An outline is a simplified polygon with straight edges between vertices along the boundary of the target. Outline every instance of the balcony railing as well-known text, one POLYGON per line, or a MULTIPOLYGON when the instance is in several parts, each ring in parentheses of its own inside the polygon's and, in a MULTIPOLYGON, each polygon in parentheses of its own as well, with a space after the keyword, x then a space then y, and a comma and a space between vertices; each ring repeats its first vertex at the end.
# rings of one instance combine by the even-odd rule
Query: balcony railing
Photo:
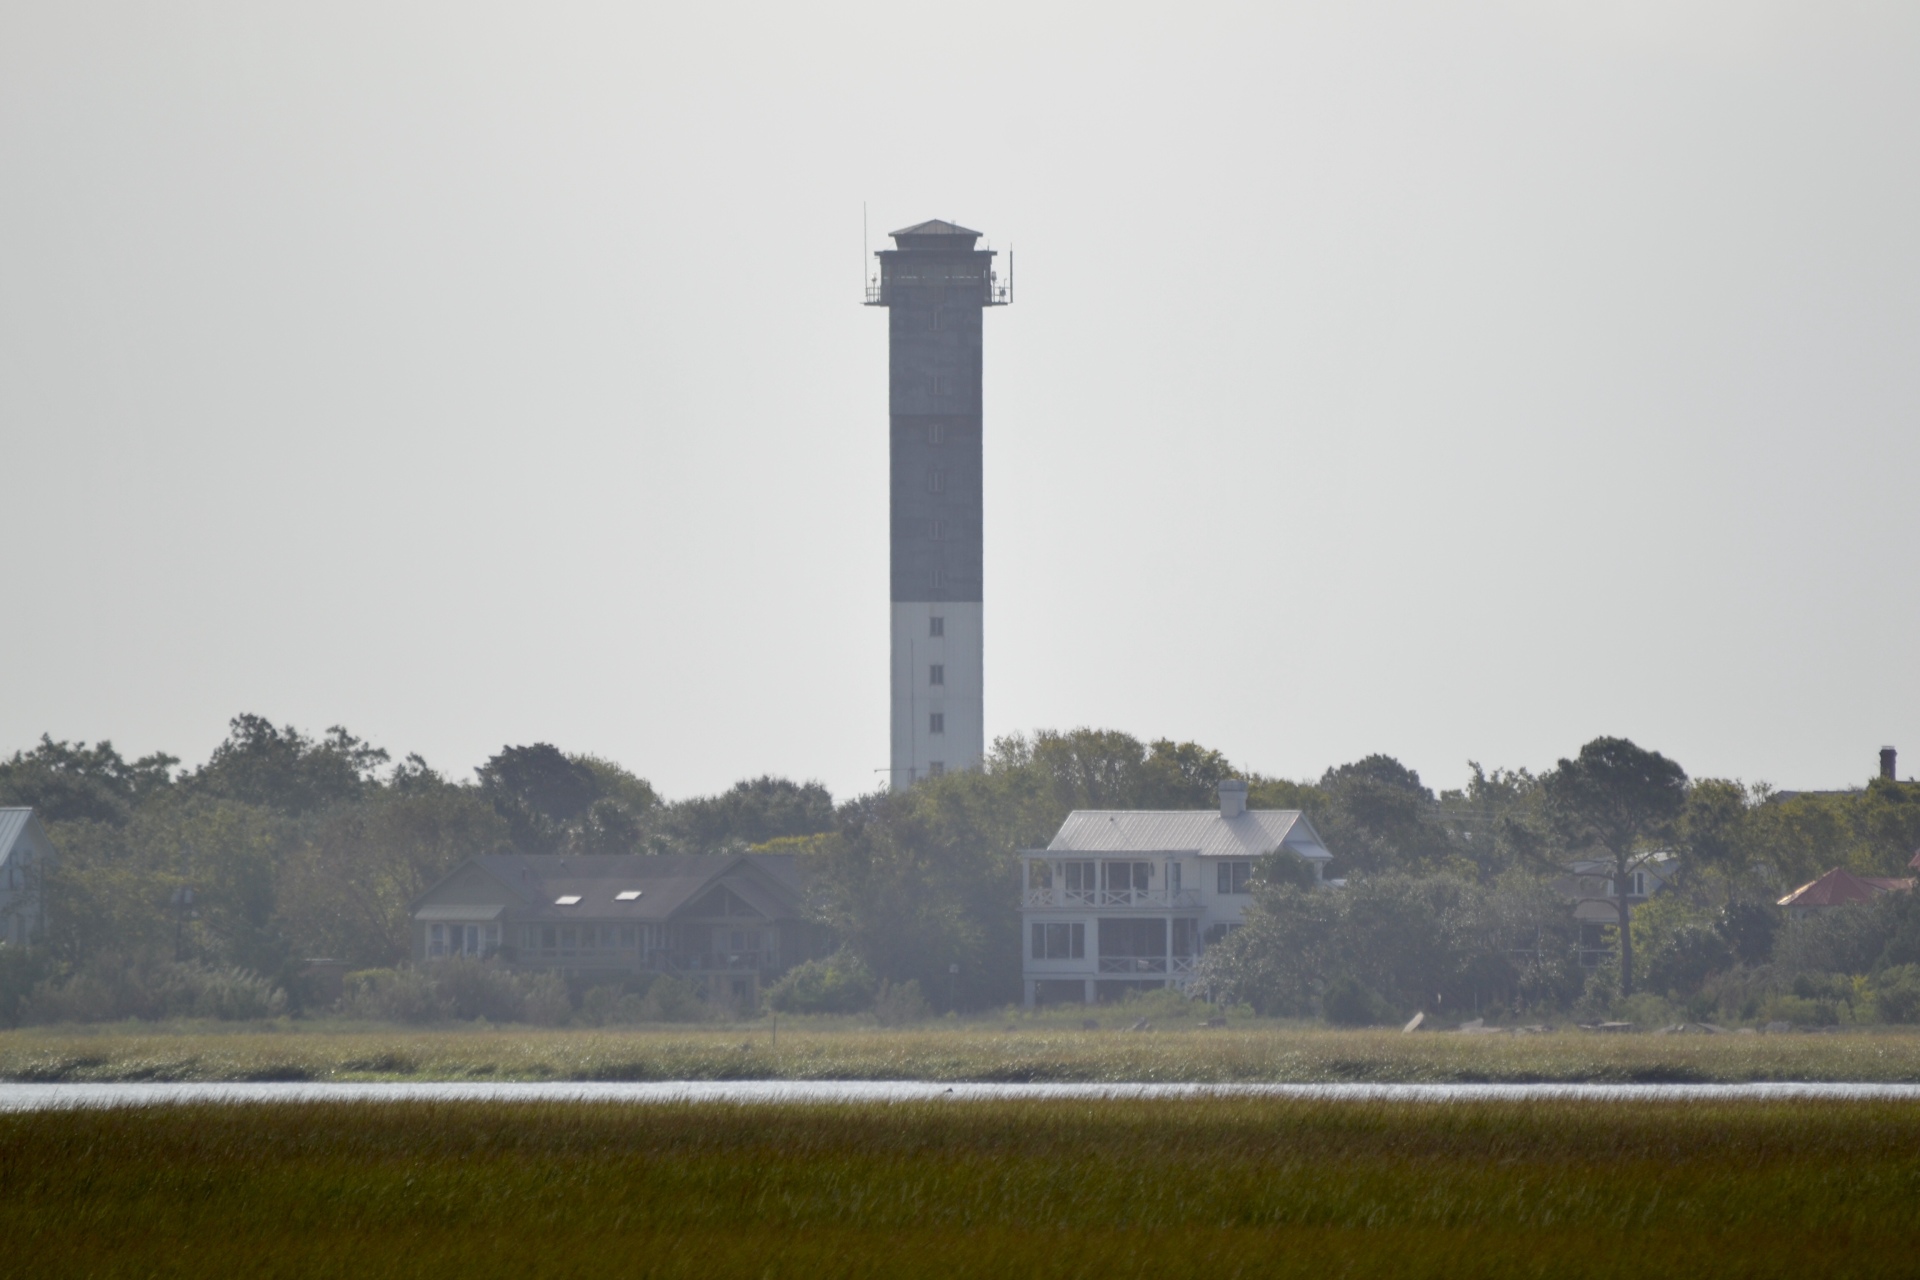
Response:
POLYGON ((1102 956, 1099 960, 1099 972, 1103 974, 1139 974, 1148 975, 1165 974, 1168 970, 1168 959, 1164 957, 1124 957, 1102 956))
POLYGON ((1137 907, 1160 908, 1194 908, 1200 905, 1198 891, 1186 889, 1171 891, 1148 889, 1110 889, 1076 890, 1057 888, 1029 888, 1024 892, 1023 906, 1045 908, 1051 907, 1092 909, 1137 907))
POLYGON ((889 286, 912 288, 927 284, 943 286, 958 290, 982 286, 984 294, 982 301, 985 306, 1007 306, 1012 302, 1010 284, 1000 280, 997 273, 990 273, 983 282, 970 277, 932 277, 924 281, 917 277, 902 276, 884 284, 879 277, 872 277, 864 287, 865 304, 871 306, 889 304, 889 286))

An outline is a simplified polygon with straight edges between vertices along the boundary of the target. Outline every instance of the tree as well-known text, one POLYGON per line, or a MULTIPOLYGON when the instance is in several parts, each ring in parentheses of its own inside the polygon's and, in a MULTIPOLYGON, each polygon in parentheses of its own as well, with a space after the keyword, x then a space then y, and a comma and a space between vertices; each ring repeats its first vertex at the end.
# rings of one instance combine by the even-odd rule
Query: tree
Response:
POLYGON ((179 759, 159 752, 128 763, 106 739, 89 748, 84 742, 55 741, 43 733, 39 746, 30 752, 17 752, 0 763, 0 803, 34 807, 43 822, 92 821, 123 825, 136 805, 172 784, 172 769, 179 759))
POLYGON ((1656 843, 1670 838, 1687 806, 1688 777, 1678 764, 1622 738, 1601 737, 1584 744, 1575 760, 1561 759, 1544 780, 1550 819, 1559 851, 1567 857, 1596 857, 1612 863, 1620 949, 1620 987, 1623 998, 1634 991, 1629 889, 1632 872, 1643 865, 1656 843))
POLYGON ((1326 771, 1318 785, 1323 807, 1309 815, 1337 858, 1342 872, 1433 869, 1453 852, 1446 828, 1439 823, 1435 797, 1415 772, 1388 755, 1376 754, 1326 771))
POLYGON ((477 770, 482 791, 508 825, 515 846, 525 853, 555 853, 563 847, 569 824, 584 815, 602 795, 601 781, 593 768, 544 742, 525 746, 506 746, 477 770))
POLYGON ((334 803, 361 798, 377 785, 376 770, 388 761, 388 753, 361 740, 340 725, 333 726, 317 741, 290 725, 279 729, 263 717, 244 713, 231 720, 229 736, 213 753, 206 764, 181 780, 190 790, 214 797, 267 808, 286 815, 304 815, 334 803))
POLYGON ((336 807, 317 818, 284 866, 277 888, 278 911, 303 955, 344 959, 364 968, 402 963, 411 954, 409 906, 426 888, 467 858, 509 849, 508 826, 474 788, 441 783, 436 786, 415 785, 406 790, 392 789, 362 804, 336 807))
POLYGON ((699 854, 739 851, 777 839, 818 835, 835 829, 835 806, 830 792, 819 782, 798 783, 784 778, 763 776, 740 782, 716 796, 696 798, 673 805, 664 818, 665 845, 680 853, 699 854))

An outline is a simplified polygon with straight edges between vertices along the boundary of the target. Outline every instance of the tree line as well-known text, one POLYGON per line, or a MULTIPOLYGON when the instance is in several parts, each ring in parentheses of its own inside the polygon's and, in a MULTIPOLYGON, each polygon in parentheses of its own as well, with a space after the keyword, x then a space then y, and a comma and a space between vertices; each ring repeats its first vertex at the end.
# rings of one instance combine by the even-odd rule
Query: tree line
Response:
MULTIPOLYGON (((979 769, 838 801, 819 783, 760 776, 713 795, 670 801, 620 764, 541 743, 505 746, 461 781, 334 727, 318 735, 243 714, 199 767, 162 753, 129 761, 110 745, 52 740, 0 761, 0 803, 33 805, 62 855, 43 888, 50 933, 35 955, 0 957, 0 1018, 17 1019, 39 1007, 73 1016, 298 1008, 298 974, 308 957, 331 957, 365 969, 401 967, 409 957, 408 904, 461 860, 486 853, 712 855, 759 850, 801 854, 818 917, 835 931, 850 962, 892 990, 914 982, 932 1001, 979 1009, 1019 999, 1018 851, 1044 846, 1071 809, 1207 809, 1222 779, 1247 779, 1250 807, 1303 809, 1332 849, 1345 894, 1308 891, 1285 865, 1264 867, 1247 926, 1215 951, 1208 974, 1215 994, 1272 1013, 1380 1018, 1439 1001, 1534 1009, 1629 997, 1637 985, 1683 1000, 1735 973, 1751 999, 1782 999, 1773 968, 1774 897, 1837 863, 1865 874, 1896 874, 1920 839, 1920 788, 1877 780, 1848 794, 1777 797, 1762 787, 1687 776, 1677 764, 1618 739, 1601 739, 1542 774, 1471 765, 1466 786, 1436 793, 1393 757, 1372 754, 1305 782, 1259 776, 1203 745, 1087 728, 1000 738, 979 769), (1659 846, 1680 855, 1675 891, 1639 914, 1620 940, 1621 964, 1598 985, 1580 971, 1569 912, 1551 884, 1570 857, 1603 853, 1625 862, 1659 846)), ((1834 1006, 1834 981, 1822 977, 1791 998, 1834 1006)))

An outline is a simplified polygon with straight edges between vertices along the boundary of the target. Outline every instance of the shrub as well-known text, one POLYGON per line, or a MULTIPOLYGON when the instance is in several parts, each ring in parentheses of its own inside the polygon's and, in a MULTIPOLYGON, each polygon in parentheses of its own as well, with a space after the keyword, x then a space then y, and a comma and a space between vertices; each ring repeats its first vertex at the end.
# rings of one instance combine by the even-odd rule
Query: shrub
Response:
POLYGON ((873 1014, 881 1026, 896 1026, 923 1020, 928 1016, 929 1009, 916 979, 902 984, 881 983, 873 1004, 873 1014))
POLYGON ((1628 1022, 1639 1028, 1655 1028, 1669 1025, 1682 1019, 1682 1015, 1669 1001, 1652 992, 1639 992, 1616 1003, 1610 1011, 1615 1020, 1628 1022))
POLYGON ((693 986, 669 975, 661 975, 649 986, 640 1002, 639 1017, 644 1021, 685 1022, 702 1020, 708 1013, 707 1006, 693 986))
POLYGON ((200 969, 194 966, 174 966, 174 998, 167 1001, 171 1007, 190 1012, 194 1016, 230 1021, 258 1020, 276 1017, 286 1011, 286 993, 269 979, 242 968, 200 969))
POLYGON ((857 956, 843 950, 831 956, 806 962, 790 971, 768 990, 768 1003, 776 1011, 793 1013, 851 1013, 866 1009, 873 1003, 878 990, 872 973, 857 956))
POLYGON ((169 963, 146 968, 128 965, 115 958, 104 957, 89 968, 60 980, 43 981, 21 1005, 20 1018, 33 1022, 70 1022, 193 1017, 238 1021, 277 1017, 286 1010, 286 993, 268 977, 237 967, 215 968, 192 963, 169 963))
POLYGON ((450 1017, 467 1020, 484 1018, 496 1022, 521 1021, 525 1016, 527 982, 499 965, 463 958, 435 964, 430 971, 434 986, 450 1017))
POLYGON ((1920 964, 1905 964, 1882 971, 1871 979, 1874 1012, 1879 1021, 1891 1023, 1920 1023, 1920 964))
POLYGON ((569 1020, 573 1012, 571 999, 564 979, 555 971, 542 971, 519 979, 523 996, 522 1015, 526 1021, 542 1026, 558 1026, 569 1020))
POLYGON ((1762 1019, 1769 1022, 1778 1021, 1801 1025, 1836 1025, 1839 1021, 1838 1011, 1831 1002, 1800 996, 1783 994, 1772 996, 1762 1007, 1762 1019))
POLYGON ((1342 974, 1329 981, 1322 997, 1323 1012, 1327 1021, 1336 1025, 1351 1026, 1375 1025, 1399 1020, 1398 1013, 1376 993, 1351 975, 1342 974))
POLYGON ((410 968, 365 970, 347 974, 344 980, 343 1011, 352 1017, 413 1023, 434 1022, 448 1017, 449 1007, 428 975, 420 970, 410 968))

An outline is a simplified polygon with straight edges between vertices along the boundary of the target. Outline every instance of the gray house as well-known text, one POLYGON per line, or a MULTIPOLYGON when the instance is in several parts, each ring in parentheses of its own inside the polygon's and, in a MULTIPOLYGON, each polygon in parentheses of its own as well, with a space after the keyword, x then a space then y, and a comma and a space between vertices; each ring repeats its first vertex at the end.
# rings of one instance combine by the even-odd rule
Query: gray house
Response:
POLYGON ((46 927, 41 876, 55 862, 56 854, 43 826, 29 807, 0 807, 0 943, 25 946, 41 937, 46 927))
POLYGON ((831 950, 824 929, 807 918, 800 876, 794 856, 748 854, 732 856, 486 856, 470 859, 420 896, 411 907, 414 960, 425 965, 457 958, 492 958, 521 970, 551 969, 572 976, 610 981, 650 972, 667 972, 705 988, 709 999, 754 1004, 763 985, 787 969, 831 950))

